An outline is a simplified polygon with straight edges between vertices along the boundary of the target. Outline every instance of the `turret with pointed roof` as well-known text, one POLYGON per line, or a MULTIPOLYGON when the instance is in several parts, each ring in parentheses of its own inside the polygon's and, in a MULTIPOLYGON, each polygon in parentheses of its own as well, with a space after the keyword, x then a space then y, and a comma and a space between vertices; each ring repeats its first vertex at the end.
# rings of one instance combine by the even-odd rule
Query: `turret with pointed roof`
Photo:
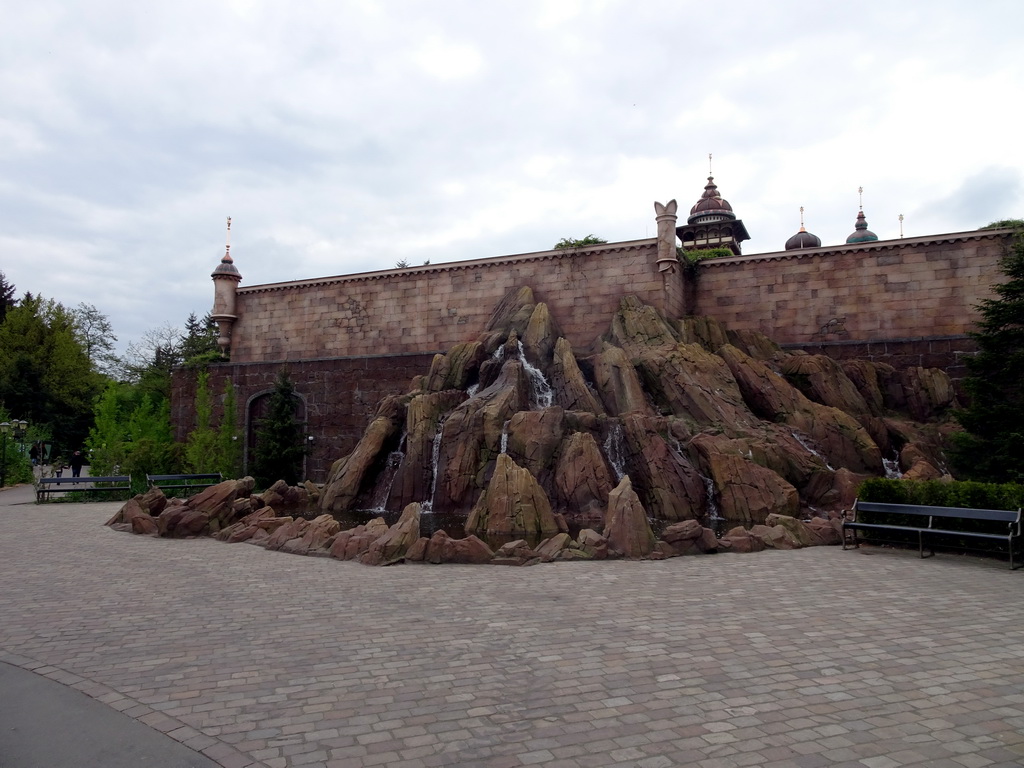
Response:
POLYGON ((742 221, 736 218, 731 205, 720 194, 714 182, 714 177, 709 175, 707 184, 700 198, 691 209, 687 224, 677 228, 676 233, 686 250, 718 248, 727 248, 737 255, 741 253, 740 242, 750 239, 742 221))

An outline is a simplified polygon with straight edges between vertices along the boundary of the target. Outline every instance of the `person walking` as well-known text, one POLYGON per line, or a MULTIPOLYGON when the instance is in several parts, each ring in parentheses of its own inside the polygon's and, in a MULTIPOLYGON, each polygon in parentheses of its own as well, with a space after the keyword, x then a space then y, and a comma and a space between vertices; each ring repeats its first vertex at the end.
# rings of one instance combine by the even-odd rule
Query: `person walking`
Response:
POLYGON ((81 452, 76 450, 73 454, 70 460, 70 464, 72 471, 72 477, 80 477, 82 468, 85 462, 84 457, 81 452))

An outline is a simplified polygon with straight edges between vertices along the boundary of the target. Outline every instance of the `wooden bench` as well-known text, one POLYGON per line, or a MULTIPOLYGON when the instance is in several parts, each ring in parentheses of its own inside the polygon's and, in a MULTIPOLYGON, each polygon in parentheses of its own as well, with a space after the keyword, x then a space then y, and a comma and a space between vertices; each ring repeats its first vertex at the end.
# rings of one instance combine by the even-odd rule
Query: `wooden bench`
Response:
POLYGON ((943 541, 949 542, 948 546, 965 548, 963 539, 976 539, 1004 544, 1009 555, 1011 571, 1022 566, 1014 564, 1014 551, 1022 540, 1022 511, 939 507, 871 502, 863 502, 856 500, 852 511, 852 516, 842 522, 844 551, 850 544, 859 548, 858 531, 879 534, 882 540, 912 543, 916 538, 921 558, 934 556, 934 546, 943 541), (886 539, 885 535, 896 533, 910 534, 902 537, 886 539), (926 547, 931 554, 925 556, 926 547), (867 519, 861 517, 866 513, 867 519))
POLYGON ((150 487, 157 487, 164 491, 184 491, 189 492, 202 490, 222 482, 222 475, 218 473, 206 473, 204 474, 171 474, 153 475, 147 474, 147 482, 150 487))
POLYGON ((46 477, 38 479, 36 489, 36 502, 39 503, 56 493, 65 493, 79 492, 94 495, 131 493, 131 475, 118 475, 117 476, 59 477, 46 477))

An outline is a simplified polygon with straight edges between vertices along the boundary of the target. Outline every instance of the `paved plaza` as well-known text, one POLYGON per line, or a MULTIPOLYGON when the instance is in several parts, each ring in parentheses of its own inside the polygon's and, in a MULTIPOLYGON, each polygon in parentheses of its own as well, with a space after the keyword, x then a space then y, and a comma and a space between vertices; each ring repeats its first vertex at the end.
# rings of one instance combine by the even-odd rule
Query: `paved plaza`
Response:
POLYGON ((913 552, 830 547, 788 552, 687 557, 658 562, 561 563, 531 567, 401 565, 385 568, 271 552, 246 544, 156 539, 111 531, 102 525, 119 503, 33 505, 26 493, 0 493, 0 660, 70 686, 226 766, 363 768, 370 766, 509 768, 536 766, 851 768, 1024 766, 1024 571, 1010 572, 1004 562, 945 554, 921 562, 913 552))

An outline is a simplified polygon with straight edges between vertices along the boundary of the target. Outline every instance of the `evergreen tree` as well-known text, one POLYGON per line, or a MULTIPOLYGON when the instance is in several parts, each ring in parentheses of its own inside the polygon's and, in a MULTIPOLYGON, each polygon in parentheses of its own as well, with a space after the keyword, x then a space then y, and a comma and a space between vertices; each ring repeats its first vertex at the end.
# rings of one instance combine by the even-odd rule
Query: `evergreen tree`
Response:
POLYGON ((296 485, 300 480, 302 460, 306 453, 302 424, 296 418, 299 402, 292 383, 286 371, 281 371, 270 396, 267 415, 258 422, 254 450, 254 458, 251 472, 259 487, 265 488, 280 479, 291 485, 296 485))
POLYGON ((217 344, 218 330, 209 313, 200 322, 195 313, 191 313, 186 321, 185 332, 180 345, 179 352, 182 361, 185 365, 194 366, 202 366, 211 362, 220 361, 222 357, 217 344))
POLYGON ((953 461, 959 473, 969 478, 989 482, 1024 481, 1024 230, 1018 230, 1000 266, 1008 280, 992 289, 997 297, 984 300, 979 306, 981 316, 977 331, 971 334, 978 346, 978 352, 966 361, 969 373, 963 385, 969 396, 969 406, 958 413, 957 418, 966 431, 954 436, 953 461))
POLYGON ((212 406, 208 384, 209 374, 205 370, 198 374, 195 399, 195 408, 196 424, 188 436, 185 448, 186 467, 191 473, 210 473, 220 461, 217 455, 219 445, 218 436, 212 425, 212 406))
POLYGON ((8 282, 4 273, 0 270, 0 324, 2 324, 7 312, 14 304, 15 286, 8 282))
POLYGON ((226 478, 237 478, 241 476, 243 443, 238 429, 237 408, 237 400, 234 386, 232 382, 226 381, 223 403, 223 416, 217 433, 218 449, 218 465, 214 468, 226 478))
POLYGON ((0 399, 10 411, 34 424, 48 426, 56 442, 65 450, 73 450, 81 446, 91 427, 93 403, 102 386, 102 380, 95 372, 85 350, 76 334, 74 316, 60 304, 28 293, 8 311, 0 328, 0 399))

